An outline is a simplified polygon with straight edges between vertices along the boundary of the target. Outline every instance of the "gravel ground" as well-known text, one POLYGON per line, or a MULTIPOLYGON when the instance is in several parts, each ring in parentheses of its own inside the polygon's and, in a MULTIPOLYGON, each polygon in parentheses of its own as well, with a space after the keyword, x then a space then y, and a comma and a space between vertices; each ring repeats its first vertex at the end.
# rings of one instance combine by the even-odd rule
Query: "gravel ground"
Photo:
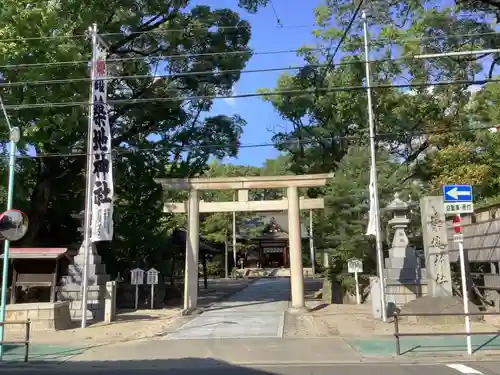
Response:
MULTIPOLYGON (((284 337, 318 337, 339 336, 348 337, 357 336, 392 335, 394 331, 394 325, 391 319, 387 324, 372 318, 371 304, 355 305, 344 304, 323 306, 321 302, 313 301, 308 301, 306 305, 314 311, 301 315, 291 315, 287 314, 285 321, 284 337)), ((437 332, 459 332, 464 330, 464 324, 433 325, 431 326, 408 322, 404 320, 400 322, 400 332, 420 332, 424 331, 437 332)), ((497 331, 499 327, 487 322, 472 322, 472 331, 482 332, 497 331)))

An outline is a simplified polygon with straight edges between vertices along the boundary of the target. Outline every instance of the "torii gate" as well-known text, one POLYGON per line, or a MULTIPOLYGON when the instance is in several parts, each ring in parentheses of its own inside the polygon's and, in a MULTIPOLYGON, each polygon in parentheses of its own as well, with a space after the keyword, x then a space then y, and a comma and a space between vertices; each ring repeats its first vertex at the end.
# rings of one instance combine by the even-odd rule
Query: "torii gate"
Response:
POLYGON ((298 188, 320 187, 326 185, 328 179, 333 177, 333 174, 313 174, 311 175, 280 176, 225 177, 219 178, 178 178, 156 179, 155 181, 161 184, 164 190, 181 190, 188 191, 188 202, 166 202, 164 206, 164 213, 187 213, 188 219, 188 238, 186 242, 186 258, 184 292, 184 314, 189 314, 195 311, 197 307, 198 287, 199 238, 200 231, 199 224, 199 213, 231 212, 288 211, 290 262, 291 290, 292 294, 292 311, 301 311, 305 308, 300 223, 300 210, 324 209, 324 198, 308 199, 299 198, 298 188), (248 190, 261 188, 287 188, 287 197, 280 200, 248 201, 248 190), (199 190, 238 190, 238 201, 222 202, 209 202, 199 201, 199 190))

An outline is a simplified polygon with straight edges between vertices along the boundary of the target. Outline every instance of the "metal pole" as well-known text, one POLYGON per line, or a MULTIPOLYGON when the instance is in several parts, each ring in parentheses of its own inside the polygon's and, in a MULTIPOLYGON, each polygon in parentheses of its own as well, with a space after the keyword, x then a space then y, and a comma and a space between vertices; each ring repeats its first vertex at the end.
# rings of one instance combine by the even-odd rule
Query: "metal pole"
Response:
POLYGON ((227 237, 227 233, 226 231, 226 235, 224 243, 225 247, 225 278, 227 279, 229 278, 228 261, 228 244, 227 237))
POLYGON ((316 261, 314 245, 313 232, 313 212, 314 211, 310 210, 309 215, 309 238, 310 252, 311 262, 312 272, 313 278, 316 274, 315 269, 315 261, 316 261))
POLYGON ((416 59, 424 59, 440 57, 468 56, 482 54, 487 54, 496 53, 500 52, 500 49, 487 49, 485 50, 463 51, 456 51, 441 53, 429 54, 425 54, 410 56, 411 58, 416 59))
POLYGON ((155 283, 151 284, 151 297, 150 308, 153 309, 154 309, 154 287, 155 283))
POLYGON ((360 298, 359 280, 358 276, 358 272, 357 271, 354 273, 355 279, 356 295, 356 299, 358 306, 361 303, 360 298))
MULTIPOLYGON (((20 130, 16 127, 12 128, 2 99, 0 95, 0 104, 2 108, 2 111, 10 132, 9 162, 8 192, 7 197, 7 210, 12 209, 13 203, 15 168, 17 144, 20 136, 20 130)), ((8 281, 9 261, 8 257, 9 253, 10 241, 4 239, 4 249, 3 258, 2 277, 0 311, 0 337, 0 341, 4 342, 4 327, 6 312, 6 305, 8 281)), ((0 361, 3 357, 4 349, 3 343, 0 346, 0 361)))
MULTIPOLYGON (((465 329, 467 336, 466 335, 467 350, 468 354, 472 356, 472 349, 470 332, 471 332, 469 311, 468 307, 468 303, 467 278, 465 266, 465 260, 463 244, 463 240, 462 239, 458 241, 460 260, 461 282, 462 286, 463 302, 463 308, 465 316, 465 329)), ((457 217, 460 218, 460 214, 458 214, 457 217)))
POLYGON ((382 319, 385 323, 387 319, 386 312, 385 283, 384 277, 382 240, 380 228, 379 205, 376 168, 375 129, 372 108, 372 100, 370 72, 368 41, 368 28, 366 11, 362 10, 362 14, 364 33, 365 66, 366 76, 367 98, 367 106, 369 122, 370 153, 371 165, 371 169, 373 172, 374 203, 375 209, 374 215, 376 230, 376 244, 378 273, 380 281, 380 297, 382 319))
POLYGON ((93 185, 92 172, 92 163, 93 159, 92 148, 92 135, 94 107, 94 97, 93 92, 95 77, 94 67, 96 57, 97 35, 97 26, 95 22, 89 30, 91 33, 92 57, 91 66, 91 72, 90 74, 91 80, 89 106, 88 125, 87 154, 86 179, 85 213, 83 230, 84 236, 84 244, 83 248, 84 254, 84 263, 82 281, 82 294, 81 317, 81 328, 86 328, 87 322, 87 308, 88 296, 87 292, 88 286, 88 277, 89 259, 91 243, 90 239, 91 231, 92 190, 93 185))
MULTIPOLYGON (((232 242, 233 252, 234 268, 237 268, 237 264, 236 245, 236 213, 234 210, 232 213, 232 242)), ((233 197, 233 201, 236 201, 236 192, 235 192, 233 197)))
POLYGON ((139 284, 136 284, 135 293, 135 310, 138 310, 139 296, 139 284))

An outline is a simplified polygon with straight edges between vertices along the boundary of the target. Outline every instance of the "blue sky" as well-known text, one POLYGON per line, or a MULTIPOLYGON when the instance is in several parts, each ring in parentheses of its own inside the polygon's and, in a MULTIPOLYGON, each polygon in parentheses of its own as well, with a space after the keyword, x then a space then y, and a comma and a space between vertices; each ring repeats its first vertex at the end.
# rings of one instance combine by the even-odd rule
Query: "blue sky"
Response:
MULTIPOLYGON (((313 11, 316 6, 320 4, 320 0, 307 1, 301 0, 274 0, 274 6, 284 28, 277 27, 276 17, 271 6, 261 9, 254 15, 246 13, 236 6, 237 0, 216 0, 212 6, 219 8, 230 8, 240 13, 242 18, 247 20, 252 25, 252 35, 249 45, 256 52, 296 49, 304 45, 313 43, 314 16, 313 11), (306 27, 288 27, 286 26, 308 26, 306 27)), ((226 115, 238 114, 248 122, 241 140, 242 144, 251 144, 270 143, 273 129, 279 130, 286 128, 286 123, 274 110, 271 104, 265 102, 260 98, 239 98, 227 100, 216 100, 212 112, 226 115)), ((274 88, 280 72, 244 73, 235 87, 235 94, 242 93, 254 92, 261 88, 274 88)), ((297 57, 294 53, 274 55, 257 55, 252 57, 245 69, 250 70, 294 66, 304 64, 302 58, 297 57)), ((260 166, 266 159, 276 157, 279 153, 272 147, 261 147, 257 148, 242 148, 237 159, 227 159, 226 161, 234 164, 253 165, 260 166)), ((201 5, 207 1, 199 1, 201 5)))
MULTIPOLYGON (((228 8, 240 13, 241 17, 249 22, 252 27, 252 34, 249 46, 256 52, 261 52, 296 49, 307 44, 315 44, 315 39, 312 34, 314 27, 314 8, 321 4, 321 0, 306 1, 302 0, 273 0, 276 15, 271 6, 261 9, 255 14, 249 14, 236 6, 237 0, 217 0, 212 6, 218 8, 228 8), (276 13, 285 28, 278 28, 276 13)), ((215 101, 212 113, 229 115, 238 114, 247 121, 241 141, 242 145, 263 144, 271 143, 272 131, 284 131, 291 129, 291 125, 281 118, 269 102, 264 102, 259 96, 254 98, 239 98, 215 101)), ((272 72, 252 73, 242 74, 240 81, 236 84, 233 94, 254 92, 261 88, 274 88, 280 72, 272 72)), ((251 58, 244 70, 251 70, 303 65, 304 61, 293 53, 274 55, 256 55, 251 58)), ((224 161, 236 164, 261 166, 266 159, 275 158, 279 154, 273 146, 241 148, 237 158, 229 158, 224 161)), ((444 7, 450 5, 450 0, 443 0, 440 5, 444 7)), ((193 5, 206 4, 205 0, 197 0, 193 5)), ((488 65, 491 59, 487 58, 482 61, 488 65)), ((482 79, 482 74, 476 79, 482 79)), ((294 71, 288 71, 291 75, 294 71)))

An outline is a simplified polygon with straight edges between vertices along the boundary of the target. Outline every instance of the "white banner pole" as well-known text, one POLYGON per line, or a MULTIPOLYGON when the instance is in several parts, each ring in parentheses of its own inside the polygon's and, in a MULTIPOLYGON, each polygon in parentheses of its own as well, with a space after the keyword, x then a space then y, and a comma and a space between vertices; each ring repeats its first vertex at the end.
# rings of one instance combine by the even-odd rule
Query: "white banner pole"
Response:
POLYGON ((92 189, 93 184, 92 171, 92 137, 94 106, 94 88, 97 39, 97 26, 95 23, 89 29, 91 35, 92 57, 90 70, 91 70, 90 76, 91 80, 88 119, 87 159, 86 174, 86 188, 85 211, 83 230, 84 236, 83 246, 84 258, 84 262, 82 280, 82 287, 81 291, 82 295, 81 316, 81 328, 86 328, 87 322, 87 307, 88 297, 87 293, 88 287, 88 275, 90 248, 92 245, 90 240, 91 232, 92 189))

